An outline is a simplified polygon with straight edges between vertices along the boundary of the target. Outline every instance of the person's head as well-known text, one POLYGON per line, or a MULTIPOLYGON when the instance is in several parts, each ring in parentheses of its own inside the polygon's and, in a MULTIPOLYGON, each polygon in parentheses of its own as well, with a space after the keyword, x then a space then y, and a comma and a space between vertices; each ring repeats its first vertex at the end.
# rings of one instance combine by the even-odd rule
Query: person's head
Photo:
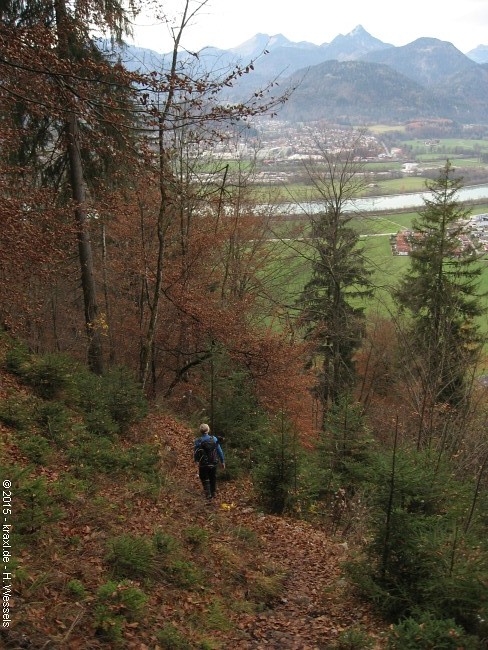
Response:
POLYGON ((203 424, 200 425, 199 429, 201 434, 204 435, 209 433, 210 429, 208 425, 203 423, 203 424))

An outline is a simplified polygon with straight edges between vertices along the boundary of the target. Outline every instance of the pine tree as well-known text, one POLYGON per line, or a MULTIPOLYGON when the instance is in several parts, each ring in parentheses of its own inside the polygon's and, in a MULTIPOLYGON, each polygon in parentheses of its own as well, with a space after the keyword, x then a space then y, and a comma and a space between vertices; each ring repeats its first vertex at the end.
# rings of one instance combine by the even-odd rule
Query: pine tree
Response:
POLYGON ((321 151, 323 160, 321 167, 307 167, 307 173, 320 194, 324 210, 312 219, 312 277, 305 286, 300 301, 302 309, 301 321, 305 328, 305 337, 315 342, 315 353, 322 361, 320 397, 325 417, 328 408, 348 392, 354 378, 354 354, 360 344, 364 331, 364 311, 359 299, 370 295, 371 289, 365 257, 359 245, 359 236, 349 224, 354 214, 347 211, 347 202, 357 195, 363 182, 355 155, 355 147, 341 149, 339 154, 329 154, 325 148, 321 151))
POLYGON ((404 340, 409 342, 404 360, 422 389, 421 420, 432 420, 428 415, 436 404, 443 403, 456 407, 460 407, 466 397, 466 379, 475 362, 480 348, 481 340, 475 320, 483 311, 478 290, 478 281, 481 271, 476 248, 466 235, 466 218, 470 211, 456 200, 456 195, 462 184, 462 179, 453 177, 454 170, 448 160, 437 179, 427 184, 432 196, 425 200, 425 206, 413 224, 415 242, 411 257, 411 266, 396 292, 398 304, 411 315, 412 321, 404 340))

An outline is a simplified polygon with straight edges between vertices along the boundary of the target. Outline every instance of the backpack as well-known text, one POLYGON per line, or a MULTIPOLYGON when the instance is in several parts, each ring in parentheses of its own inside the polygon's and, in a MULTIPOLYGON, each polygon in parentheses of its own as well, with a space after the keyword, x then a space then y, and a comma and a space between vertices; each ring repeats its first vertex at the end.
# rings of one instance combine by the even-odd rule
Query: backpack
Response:
POLYGON ((195 458, 199 463, 200 466, 211 467, 216 467, 218 463, 217 444, 213 439, 200 442, 195 454, 195 458))

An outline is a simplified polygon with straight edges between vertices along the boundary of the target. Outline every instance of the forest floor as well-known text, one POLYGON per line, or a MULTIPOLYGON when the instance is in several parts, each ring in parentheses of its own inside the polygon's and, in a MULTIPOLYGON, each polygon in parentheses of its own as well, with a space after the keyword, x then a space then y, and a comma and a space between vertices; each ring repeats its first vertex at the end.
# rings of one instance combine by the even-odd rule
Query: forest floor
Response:
MULTIPOLYGON (((102 648, 206 650, 241 649, 311 650, 335 648, 342 632, 358 628, 371 638, 372 647, 384 648, 387 626, 357 597, 344 575, 341 564, 351 556, 347 541, 331 534, 323 527, 294 518, 268 515, 259 511, 249 481, 220 481, 216 503, 206 505, 192 458, 194 431, 171 416, 156 410, 139 423, 120 444, 125 448, 151 442, 159 451, 162 481, 156 490, 137 477, 103 472, 82 472, 67 459, 66 449, 54 449, 49 462, 32 465, 23 453, 16 430, 0 421, 0 444, 4 458, 2 479, 13 473, 12 551, 16 562, 10 602, 12 624, 0 631, 0 647, 37 649, 57 648, 69 650, 102 648), (176 544, 163 556, 153 557, 150 571, 141 563, 142 576, 132 575, 124 583, 115 573, 107 552, 114 540, 126 535, 151 540, 161 533, 176 544), (23 490, 17 477, 19 467, 27 468, 31 478, 42 479, 62 515, 49 518, 52 504, 29 534, 15 535, 15 508, 26 511, 28 500, 15 497, 15 489, 23 490), (118 597, 128 585, 142 590, 147 598, 142 610, 134 611, 118 597), (114 580, 118 586, 108 600, 102 601, 100 587, 114 580)), ((27 391, 15 378, 3 372, 0 378, 0 401, 27 391)))
MULTIPOLYGON (((358 627, 369 634, 379 649, 386 626, 372 612, 371 607, 358 600, 343 574, 341 566, 349 557, 348 543, 328 534, 326 530, 298 519, 264 514, 257 510, 250 483, 220 482, 217 502, 202 513, 201 508, 202 498, 200 484, 195 480, 192 485, 194 516, 203 525, 211 526, 213 517, 225 518, 233 527, 242 527, 254 533, 258 541, 260 561, 279 568, 285 576, 283 590, 273 605, 261 613, 241 614, 233 633, 227 633, 225 648, 247 649, 304 650, 330 648, 342 631, 358 627)), ((177 479, 188 485, 196 473, 188 450, 192 448, 193 435, 186 436, 176 437, 173 443, 183 470, 177 479)))

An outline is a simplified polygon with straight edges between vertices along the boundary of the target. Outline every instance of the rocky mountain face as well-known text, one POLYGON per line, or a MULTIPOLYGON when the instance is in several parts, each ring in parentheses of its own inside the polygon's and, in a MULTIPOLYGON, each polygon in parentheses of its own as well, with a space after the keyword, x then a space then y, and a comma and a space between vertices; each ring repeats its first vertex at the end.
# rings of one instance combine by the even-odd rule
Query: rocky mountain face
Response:
POLYGON ((488 63, 488 45, 480 45, 465 54, 474 61, 481 64, 488 63))
MULTIPOLYGON (((488 46, 479 46, 467 56, 450 43, 433 38, 420 38, 404 46, 396 47, 376 39, 359 25, 349 34, 339 35, 329 43, 317 45, 307 42, 294 43, 282 35, 257 34, 246 42, 230 50, 208 47, 198 53, 198 64, 209 70, 221 70, 240 61, 244 64, 254 61, 254 72, 243 76, 238 85, 227 92, 225 101, 241 101, 250 94, 272 82, 278 82, 278 94, 290 88, 296 88, 280 113, 284 119, 299 120, 338 119, 342 121, 401 120, 425 117, 440 117, 465 122, 488 122, 488 46)), ((128 67, 162 67, 165 56, 144 49, 127 46, 122 53, 128 67)), ((196 55, 185 53, 186 57, 195 65, 196 55)))
POLYGON ((433 38, 424 38, 416 40, 404 46, 377 50, 368 53, 361 57, 361 61, 386 64, 394 70, 427 87, 440 82, 444 79, 459 74, 467 74, 480 66, 470 59, 450 43, 433 38))
POLYGON ((365 56, 371 52, 381 52, 389 49, 394 46, 385 43, 369 34, 361 25, 359 25, 347 35, 337 35, 330 44, 323 46, 325 54, 328 60, 336 60, 340 61, 357 60, 365 56))

